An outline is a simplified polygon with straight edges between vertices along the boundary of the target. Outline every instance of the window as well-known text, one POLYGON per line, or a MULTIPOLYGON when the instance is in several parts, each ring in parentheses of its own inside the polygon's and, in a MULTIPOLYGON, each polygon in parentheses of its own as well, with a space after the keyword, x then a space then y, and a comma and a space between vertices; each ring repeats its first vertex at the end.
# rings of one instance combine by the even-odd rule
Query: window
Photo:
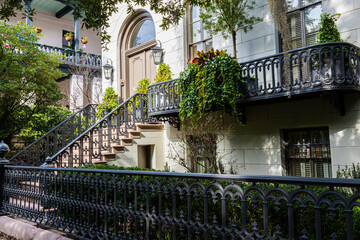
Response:
POLYGON ((287 16, 288 21, 290 29, 290 33, 292 45, 292 49, 295 49, 303 47, 312 45, 316 43, 316 36, 319 29, 319 25, 320 17, 322 10, 321 1, 317 0, 287 0, 288 9, 287 16))
MULTIPOLYGON (((66 48, 73 49, 74 51, 75 44, 74 39, 71 41, 67 41, 64 36, 65 34, 69 32, 70 31, 63 30, 62 33, 63 31, 62 40, 62 48, 68 49, 66 48)), ((70 32, 73 33, 74 35, 74 32, 70 32)))
POLYGON ((192 172, 203 173, 209 172, 210 169, 214 168, 214 165, 217 161, 217 155, 216 157, 217 149, 216 142, 217 138, 217 134, 208 133, 210 134, 206 134, 192 135, 187 136, 187 145, 188 147, 187 156, 192 172))
POLYGON ((287 175, 291 176, 312 177, 331 177, 331 160, 329 136, 328 128, 313 128, 311 129, 304 129, 288 130, 284 131, 283 141, 283 145, 285 149, 285 162, 287 175))
POLYGON ((130 45, 131 48, 142 44, 147 42, 151 40, 156 38, 155 28, 154 23, 151 19, 145 19, 145 20, 139 23, 135 28, 131 36, 130 45))
POLYGON ((196 6, 190 8, 188 31, 189 30, 188 34, 189 38, 189 53, 190 58, 194 58, 195 56, 195 51, 200 51, 202 50, 206 52, 212 49, 212 37, 210 31, 204 30, 203 27, 203 23, 201 22, 200 15, 200 7, 196 6))

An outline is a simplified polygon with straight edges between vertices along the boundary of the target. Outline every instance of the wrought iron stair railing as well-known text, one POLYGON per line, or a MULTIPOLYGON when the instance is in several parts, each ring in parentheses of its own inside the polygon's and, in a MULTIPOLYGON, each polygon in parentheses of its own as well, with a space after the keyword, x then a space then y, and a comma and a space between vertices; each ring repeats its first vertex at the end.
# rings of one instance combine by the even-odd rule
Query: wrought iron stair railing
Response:
POLYGON ((98 121, 76 138, 52 156, 48 161, 56 162, 57 167, 69 167, 87 165, 97 163, 105 163, 105 153, 112 153, 113 149, 122 145, 123 140, 129 137, 129 131, 132 129, 136 130, 136 123, 143 123, 153 121, 148 117, 147 110, 147 94, 136 93, 122 103, 112 111, 106 114, 102 119, 98 121))
POLYGON ((96 120, 96 116, 97 104, 88 104, 76 112, 31 144, 24 149, 19 152, 10 159, 13 163, 17 165, 38 166, 44 163, 46 157, 53 155, 65 146, 93 124, 96 120))
MULTIPOLYGON (((238 101, 241 103, 264 100, 294 95, 314 93, 322 91, 337 90, 343 91, 360 90, 360 48, 350 43, 339 42, 331 43, 319 44, 269 56, 241 63, 244 82, 239 82, 239 90, 243 95, 238 101)), ((156 117, 177 113, 180 108, 180 97, 177 79, 149 86, 149 116, 156 117)))
POLYGON ((88 66, 93 68, 97 68, 101 69, 102 65, 102 60, 101 55, 98 55, 87 53, 80 51, 75 51, 71 49, 66 49, 58 47, 46 45, 44 44, 36 44, 38 45, 38 49, 49 53, 54 53, 59 55, 63 55, 62 62, 65 64, 72 65, 70 64, 88 66))

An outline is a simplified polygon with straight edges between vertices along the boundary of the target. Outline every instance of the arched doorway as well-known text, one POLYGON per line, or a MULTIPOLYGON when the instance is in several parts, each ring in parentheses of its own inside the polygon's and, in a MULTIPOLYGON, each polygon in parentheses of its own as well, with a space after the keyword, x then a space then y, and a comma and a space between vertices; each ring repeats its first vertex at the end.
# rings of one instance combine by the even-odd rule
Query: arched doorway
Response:
POLYGON ((122 87, 123 100, 137 92, 136 89, 139 81, 144 78, 148 78, 152 81, 156 73, 156 67, 154 63, 151 48, 156 45, 156 35, 155 26, 152 18, 149 13, 143 10, 139 10, 135 15, 133 15, 125 22, 120 41, 120 78, 124 84, 122 87))

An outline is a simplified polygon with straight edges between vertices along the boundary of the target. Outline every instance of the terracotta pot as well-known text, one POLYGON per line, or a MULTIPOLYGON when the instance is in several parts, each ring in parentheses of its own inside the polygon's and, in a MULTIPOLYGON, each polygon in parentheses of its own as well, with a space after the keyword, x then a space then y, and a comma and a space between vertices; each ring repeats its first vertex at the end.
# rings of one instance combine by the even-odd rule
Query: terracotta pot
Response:
POLYGON ((73 39, 73 37, 71 36, 67 36, 64 38, 68 41, 72 41, 73 39))
POLYGON ((42 29, 35 29, 35 32, 39 34, 40 33, 42 32, 42 29))
POLYGON ((88 40, 82 40, 80 41, 84 44, 87 44, 88 42, 88 40))

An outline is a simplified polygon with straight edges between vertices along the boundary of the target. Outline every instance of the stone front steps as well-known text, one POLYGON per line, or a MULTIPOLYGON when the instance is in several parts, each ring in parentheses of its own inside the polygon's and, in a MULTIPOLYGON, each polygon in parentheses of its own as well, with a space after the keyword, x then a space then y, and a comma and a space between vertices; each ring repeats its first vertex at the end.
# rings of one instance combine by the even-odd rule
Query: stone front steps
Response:
MULTIPOLYGON (((112 161, 116 161, 116 155, 124 153, 126 149, 134 144, 134 140, 143 138, 141 132, 158 132, 163 131, 165 125, 161 124, 136 124, 136 129, 128 130, 128 136, 120 136, 120 143, 114 143, 110 141, 110 150, 101 150, 102 160, 96 159, 91 160, 92 164, 105 164, 112 161)), ((89 144, 86 140, 83 144, 84 153, 83 151, 83 158, 85 162, 89 162, 89 144)), ((75 167, 79 166, 79 162, 75 160, 70 165, 68 159, 63 159, 62 163, 62 167, 75 167)), ((80 154, 80 149, 75 148, 74 153, 74 159, 78 159, 78 154, 80 154)), ((98 153, 99 149, 98 144, 95 144, 92 151, 98 153)), ((117 135, 116 129, 111 129, 112 133, 111 136, 115 138, 117 135)), ((94 133, 93 137, 94 141, 98 141, 99 133, 94 133)), ((103 136, 103 142, 107 144, 108 139, 103 136)), ((103 134, 107 134, 108 129, 103 129, 103 134)))

